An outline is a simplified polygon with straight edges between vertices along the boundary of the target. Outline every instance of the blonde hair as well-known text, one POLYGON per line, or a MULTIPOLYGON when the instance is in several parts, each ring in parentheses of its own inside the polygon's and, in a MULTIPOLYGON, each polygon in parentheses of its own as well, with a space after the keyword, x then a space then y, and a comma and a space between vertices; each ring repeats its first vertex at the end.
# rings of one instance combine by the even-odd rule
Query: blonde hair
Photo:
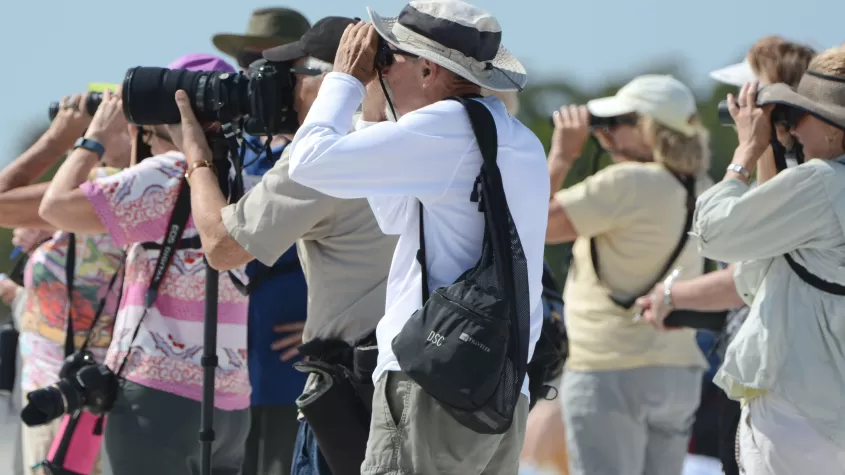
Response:
POLYGON ((845 77, 845 47, 839 46, 827 50, 816 56, 810 64, 809 69, 818 73, 832 76, 845 77))
POLYGON ((684 134, 660 123, 650 116, 644 115, 639 122, 639 126, 648 143, 652 145, 654 161, 663 165, 679 174, 697 176, 705 175, 710 166, 709 133, 696 116, 689 121, 695 128, 695 133, 690 136, 684 134))

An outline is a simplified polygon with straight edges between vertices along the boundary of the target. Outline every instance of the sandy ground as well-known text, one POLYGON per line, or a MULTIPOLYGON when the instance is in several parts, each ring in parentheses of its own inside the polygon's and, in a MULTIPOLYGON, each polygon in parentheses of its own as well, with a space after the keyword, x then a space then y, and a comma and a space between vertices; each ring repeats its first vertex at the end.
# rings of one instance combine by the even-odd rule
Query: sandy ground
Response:
MULTIPOLYGON (((4 408, 0 410, 0 473, 18 475, 14 470, 14 460, 17 432, 19 429, 12 417, 7 417, 7 410, 4 408)), ((0 401, 1 404, 6 401, 0 401)))

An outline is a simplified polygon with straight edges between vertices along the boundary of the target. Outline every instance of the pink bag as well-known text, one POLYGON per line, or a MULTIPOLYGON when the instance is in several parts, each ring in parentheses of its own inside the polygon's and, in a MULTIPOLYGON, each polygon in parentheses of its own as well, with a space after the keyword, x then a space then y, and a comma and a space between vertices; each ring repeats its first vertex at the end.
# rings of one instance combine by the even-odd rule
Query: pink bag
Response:
POLYGON ((96 415, 81 409, 72 415, 65 415, 58 433, 42 466, 46 473, 53 475, 89 475, 93 470, 101 451, 105 419, 105 415, 96 415))

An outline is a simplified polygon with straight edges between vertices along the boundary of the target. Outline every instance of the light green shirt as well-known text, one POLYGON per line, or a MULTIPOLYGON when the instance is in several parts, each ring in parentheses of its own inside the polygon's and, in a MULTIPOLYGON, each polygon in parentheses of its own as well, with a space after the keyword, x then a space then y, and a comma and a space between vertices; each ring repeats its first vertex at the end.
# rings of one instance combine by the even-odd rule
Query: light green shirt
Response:
POLYGON ((788 252, 793 259, 821 279, 845 286, 845 164, 817 159, 782 172, 769 181, 753 189, 737 179, 723 181, 699 196, 692 234, 704 256, 735 264, 735 280, 738 293, 750 307, 750 314, 727 349, 725 360, 714 381, 731 397, 740 401, 768 391, 793 405, 814 429, 840 446, 845 445, 845 297, 826 293, 807 284, 794 273, 782 256, 788 252))

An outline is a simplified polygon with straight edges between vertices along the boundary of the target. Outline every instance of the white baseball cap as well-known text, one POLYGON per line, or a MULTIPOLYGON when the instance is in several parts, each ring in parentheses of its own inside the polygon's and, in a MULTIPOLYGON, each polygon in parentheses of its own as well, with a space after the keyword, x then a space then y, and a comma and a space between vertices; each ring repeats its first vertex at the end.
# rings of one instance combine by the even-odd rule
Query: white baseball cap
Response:
POLYGON ((615 96, 592 100, 587 103, 587 107, 590 113, 599 117, 613 117, 633 113, 650 116, 658 122, 670 128, 689 136, 696 134, 696 128, 689 120, 697 114, 696 98, 688 87, 670 75, 644 75, 636 78, 621 88, 615 96))
POLYGON ((758 79, 747 59, 741 62, 712 71, 709 75, 713 79, 722 83, 735 86, 740 87, 747 83, 758 79))

